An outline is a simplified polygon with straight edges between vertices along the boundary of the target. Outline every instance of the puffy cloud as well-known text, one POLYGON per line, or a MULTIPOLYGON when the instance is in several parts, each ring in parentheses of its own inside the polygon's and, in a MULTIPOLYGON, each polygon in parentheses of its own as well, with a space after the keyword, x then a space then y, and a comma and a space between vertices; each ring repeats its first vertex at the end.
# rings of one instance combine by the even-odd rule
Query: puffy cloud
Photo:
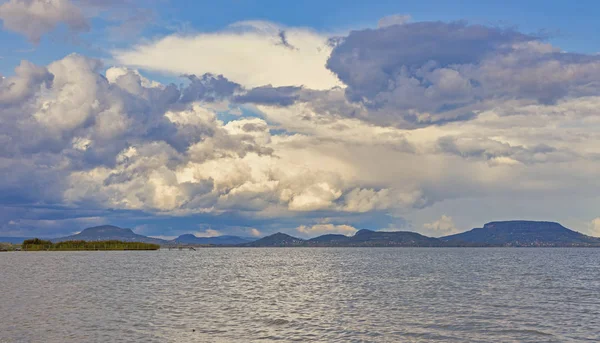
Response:
POLYGON ((469 26, 464 23, 420 22, 403 25, 395 25, 372 30, 353 31, 336 46, 326 65, 333 71, 349 86, 348 91, 351 98, 356 99, 366 98, 371 100, 380 92, 389 88, 389 82, 402 74, 406 77, 417 76, 422 67, 427 65, 430 70, 438 66, 442 68, 449 66, 475 63, 494 50, 506 45, 535 39, 514 31, 490 28, 478 25, 469 26))
MULTIPOLYGON (((20 69, 36 71, 29 73, 17 73, 20 82, 36 85, 28 94, 15 93, 16 87, 7 87, 6 99, 12 99, 2 113, 16 131, 5 130, 3 137, 11 144, 5 150, 14 156, 4 162, 5 169, 18 168, 21 172, 4 184, 4 190, 24 196, 31 189, 31 197, 43 201, 63 202, 72 206, 86 206, 166 213, 177 215, 239 211, 271 216, 318 211, 354 212, 358 202, 371 200, 353 200, 357 181, 349 174, 341 172, 338 166, 328 155, 305 149, 305 142, 315 141, 308 135, 272 136, 269 125, 264 119, 245 117, 222 123, 209 103, 215 100, 222 100, 244 90, 224 78, 210 75, 191 77, 190 84, 182 88, 171 85, 165 86, 144 78, 139 72, 122 68, 110 68, 101 76, 99 61, 73 54, 44 68, 26 64, 20 69), (49 183, 54 187, 25 186, 27 177, 49 183), (36 132, 36 139, 25 138, 36 132), (43 189, 52 196, 44 196, 43 189)), ((378 208, 395 207, 388 203, 374 206, 378 208)), ((405 201, 401 205, 411 206, 411 201, 405 201)))
POLYGON ((600 217, 593 219, 592 222, 590 224, 589 234, 592 236, 596 237, 600 237, 600 217))
POLYGON ((49 87, 51 84, 54 76, 44 67, 37 66, 27 61, 22 61, 20 65, 15 68, 15 76, 0 79, 0 106, 5 107, 12 105, 19 104, 27 100, 31 96, 40 90, 41 87, 49 87))
POLYGON ((17 32, 25 36, 34 43, 38 43, 44 34, 53 30, 60 24, 65 23, 71 31, 76 32, 88 31, 90 26, 82 10, 69 0, 11 0, 0 5, 0 19, 2 19, 5 29, 17 32))
POLYGON ((322 224, 315 224, 317 225, 307 226, 303 225, 296 228, 297 232, 304 236, 313 237, 325 234, 340 234, 350 236, 357 232, 358 230, 352 226, 346 225, 322 224))
MULTIPOLYGON (((576 211, 579 218, 594 218, 598 203, 600 156, 600 98, 595 90, 596 57, 563 53, 531 37, 511 31, 459 24, 403 23, 365 32, 353 32, 335 47, 329 63, 349 87, 298 86, 294 72, 279 79, 265 71, 265 83, 232 78, 230 73, 193 75, 195 64, 174 72, 185 74, 184 85, 164 84, 145 78, 140 72, 119 65, 105 70, 99 61, 74 54, 42 67, 23 61, 13 75, 0 81, 0 210, 18 204, 19 210, 4 210, 0 222, 6 225, 12 220, 31 232, 33 224, 18 221, 32 205, 74 210, 81 217, 122 216, 142 217, 149 235, 174 235, 208 229, 248 236, 268 234, 286 226, 307 237, 326 232, 351 232, 337 223, 376 229, 415 223, 415 230, 443 236, 455 228, 480 226, 465 219, 471 206, 481 222, 505 209, 535 208, 542 199, 587 199, 588 206, 576 211), (167 218, 186 223, 186 228, 147 223, 167 218), (430 52, 425 47, 438 39, 444 42, 430 52), (399 49, 395 41, 416 49, 399 49), (519 208, 511 205, 519 198, 519 208)), ((323 39, 319 34, 276 30, 253 23, 250 30, 237 27, 222 34, 226 44, 255 37, 271 42, 268 51, 303 54, 299 33, 323 39)), ((575 209, 549 200, 547 212, 557 221, 575 209)), ((218 71, 226 64, 201 64, 202 71, 218 71)), ((196 36, 201 43, 218 39, 217 34, 196 36)), ((57 220, 42 216, 30 220, 57 220)), ((284 63, 299 64, 295 57, 284 63)))
POLYGON ((362 213, 366 212, 387 210, 394 208, 403 208, 420 207, 426 205, 427 201, 420 191, 404 192, 393 189, 382 189, 378 191, 371 189, 362 189, 356 188, 346 194, 344 210, 351 212, 358 212, 362 213))
POLYGON ((103 21, 106 25, 106 32, 112 39, 125 37, 140 33, 143 29, 154 17, 154 13, 152 9, 140 7, 140 3, 148 6, 151 2, 142 2, 133 0, 8 0, 0 5, 0 18, 5 29, 18 33, 28 38, 32 43, 37 44, 44 35, 52 32, 64 25, 72 35, 90 31, 92 24, 92 19, 103 21))
POLYGON ((289 188, 285 190, 282 195, 282 198, 289 201, 289 209, 295 211, 307 211, 324 210, 332 206, 334 201, 342 195, 342 191, 333 187, 326 182, 318 182, 320 183, 313 184, 299 191, 299 193, 294 194, 289 188))
POLYGON ((382 124, 410 128, 472 119, 482 111, 491 109, 510 101, 526 103, 553 104, 562 99, 597 94, 600 86, 600 57, 563 52, 554 47, 543 43, 536 37, 510 30, 463 23, 417 22, 352 32, 337 43, 327 63, 328 67, 347 85, 346 94, 349 100, 367 106, 370 114, 366 119, 382 124))
POLYGON ((249 88, 270 85, 275 87, 296 86, 303 86, 313 89, 326 89, 341 85, 333 73, 325 68, 325 63, 332 49, 328 42, 328 37, 308 29, 282 27, 268 22, 252 21, 233 24, 225 31, 213 33, 204 33, 193 35, 170 35, 153 41, 141 43, 131 48, 113 51, 113 57, 121 64, 151 70, 176 74, 192 74, 201 75, 206 73, 221 74, 233 81, 249 88))
POLYGON ((422 226, 426 231, 433 236, 437 237, 444 236, 456 233, 458 233, 460 230, 456 228, 452 218, 446 215, 442 215, 439 219, 430 223, 426 223, 422 226))
POLYGON ((200 237, 212 237, 221 236, 222 234, 218 230, 212 229, 206 229, 206 230, 199 232, 194 233, 195 236, 200 237))

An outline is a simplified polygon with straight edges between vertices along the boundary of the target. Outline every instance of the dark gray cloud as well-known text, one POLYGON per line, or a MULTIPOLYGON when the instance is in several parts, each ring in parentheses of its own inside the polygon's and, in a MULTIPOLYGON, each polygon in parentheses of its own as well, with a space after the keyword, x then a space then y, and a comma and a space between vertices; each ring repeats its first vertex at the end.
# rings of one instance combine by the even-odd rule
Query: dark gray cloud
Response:
POLYGON ((438 151, 444 153, 459 156, 466 159, 480 159, 496 163, 517 163, 530 164, 554 162, 563 162, 574 161, 581 158, 579 154, 568 149, 560 149, 544 144, 537 144, 529 147, 518 145, 513 145, 488 138, 457 137, 447 136, 439 139, 437 143, 438 151))
POLYGON ((242 87, 238 84, 229 80, 222 75, 215 75, 207 73, 199 77, 195 75, 185 75, 190 80, 190 84, 182 90, 181 101, 185 102, 200 101, 217 101, 229 97, 242 90, 242 87))
POLYGON ((437 69, 454 65, 469 64, 478 62, 487 55, 499 49, 507 49, 510 44, 534 40, 534 38, 514 31, 487 27, 479 25, 468 25, 463 22, 448 23, 438 22, 419 22, 358 31, 352 31, 333 51, 327 65, 348 87, 348 94, 353 100, 372 99, 379 93, 390 89, 391 83, 400 74, 419 77, 418 73, 426 64, 437 69))
POLYGON ((596 94, 600 89, 600 56, 566 53, 540 41, 539 37, 518 32, 514 30, 468 24, 464 22, 445 23, 441 22, 419 22, 351 32, 348 36, 336 42, 335 47, 326 65, 348 86, 345 91, 347 98, 352 102, 363 104, 370 112, 369 121, 405 127, 424 126, 472 119, 479 111, 491 108, 498 102, 515 99, 550 104, 566 97, 596 94))
POLYGON ((245 93, 237 96, 233 98, 233 101, 240 103, 250 103, 283 106, 288 106, 294 103, 300 98, 300 94, 302 87, 291 86, 281 87, 274 87, 270 85, 250 89, 245 93))

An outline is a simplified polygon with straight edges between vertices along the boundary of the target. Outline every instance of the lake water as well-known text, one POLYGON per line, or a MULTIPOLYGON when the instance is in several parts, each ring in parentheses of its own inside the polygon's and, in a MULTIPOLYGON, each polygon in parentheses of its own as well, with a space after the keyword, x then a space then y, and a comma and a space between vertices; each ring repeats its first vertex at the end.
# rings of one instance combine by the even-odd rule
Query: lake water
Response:
POLYGON ((0 342, 215 342, 288 341, 309 342, 600 342, 600 249, 546 249, 338 248, 282 248, 260 249, 214 248, 195 251, 0 253, 0 342))

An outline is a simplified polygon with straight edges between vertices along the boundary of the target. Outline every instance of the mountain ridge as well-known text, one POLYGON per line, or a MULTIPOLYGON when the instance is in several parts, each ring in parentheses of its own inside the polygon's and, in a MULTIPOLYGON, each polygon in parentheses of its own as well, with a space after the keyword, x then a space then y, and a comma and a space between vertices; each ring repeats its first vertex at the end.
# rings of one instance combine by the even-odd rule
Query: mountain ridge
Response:
POLYGON ((532 247, 540 247, 545 246, 549 247, 588 246, 600 246, 600 238, 585 235, 576 231, 571 230, 556 222, 542 221, 510 220, 512 221, 495 221, 487 223, 481 228, 477 228, 464 232, 439 238, 447 243, 460 242, 479 244, 486 244, 499 246, 532 247))
MULTIPOLYGON (((109 240, 119 240, 127 242, 138 242, 159 244, 163 246, 183 245, 245 247, 600 247, 600 238, 589 236, 569 229, 556 222, 542 221, 510 220, 512 221, 495 221, 484 224, 482 228, 476 228, 460 233, 437 238, 429 237, 416 232, 408 231, 376 231, 365 229, 359 230, 352 237, 339 234, 327 234, 307 239, 299 238, 280 232, 260 238, 241 237, 228 235, 212 237, 198 237, 192 234, 184 234, 172 240, 167 240, 150 237, 134 233, 131 229, 107 225, 93 227, 82 230, 80 233, 64 237, 51 239, 53 243, 69 240, 84 240, 88 241, 109 240)), ((4 237, 13 241, 21 238, 4 237)))
POLYGON ((428 237, 415 232, 399 231, 375 231, 364 229, 355 233, 355 236, 347 236, 336 234, 327 234, 307 239, 302 239, 279 232, 262 238, 256 241, 242 245, 249 247, 431 247, 444 246, 445 243, 435 238, 428 237))
POLYGON ((256 239, 251 238, 230 235, 226 235, 210 237, 198 237, 192 234, 184 234, 168 242, 173 244, 200 245, 234 245, 246 243, 250 242, 256 239))
POLYGON ((163 245, 168 242, 165 240, 141 235, 134 233, 132 229, 119 227, 111 225, 103 225, 87 228, 76 234, 64 237, 55 238, 50 240, 51 242, 56 243, 64 241, 80 240, 89 241, 94 241, 117 240, 127 242, 137 242, 158 244, 163 245))
POLYGON ((108 240, 117 240, 127 242, 137 242, 159 244, 163 246, 176 245, 235 245, 249 242, 253 240, 252 238, 241 237, 228 235, 209 237, 198 237, 192 234, 184 234, 172 240, 166 240, 142 235, 134 233, 132 229, 119 227, 111 225, 103 225, 87 228, 76 234, 64 237, 49 239, 54 243, 73 240, 95 241, 108 240))

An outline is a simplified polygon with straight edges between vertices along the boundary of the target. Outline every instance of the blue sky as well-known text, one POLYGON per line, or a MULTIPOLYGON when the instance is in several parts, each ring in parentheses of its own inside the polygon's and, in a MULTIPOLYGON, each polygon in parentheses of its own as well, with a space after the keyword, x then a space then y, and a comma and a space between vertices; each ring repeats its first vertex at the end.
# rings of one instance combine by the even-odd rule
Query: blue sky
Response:
MULTIPOLYGON (((170 33, 177 29, 197 31, 217 31, 234 22, 248 20, 266 20, 290 26, 304 26, 328 32, 374 27, 379 19, 390 14, 408 14, 416 21, 445 21, 466 20, 472 23, 517 27, 520 31, 532 33, 543 32, 548 33, 549 41, 569 51, 589 53, 600 53, 600 38, 595 33, 599 28, 596 14, 600 9, 598 1, 581 0, 576 2, 531 0, 481 1, 470 0, 462 1, 359 1, 355 2, 310 0, 298 2, 233 0, 215 1, 186 1, 152 1, 145 5, 159 13, 153 25, 145 30, 145 34, 152 36, 170 33)), ((34 46, 13 32, 0 31, 0 39, 3 43, 0 49, 0 72, 5 75, 12 73, 15 64, 23 58, 41 63, 54 60, 74 51, 100 56, 105 55, 100 51, 85 47, 89 44, 95 45, 104 39, 104 34, 99 34, 96 30, 106 27, 106 20, 94 20, 95 28, 88 34, 84 35, 88 41, 80 44, 71 44, 58 37, 45 38, 39 46, 34 46)), ((101 48, 128 43, 114 41, 101 43, 101 48)))
POLYGON ((466 230, 492 220, 515 219, 555 220, 580 231, 600 237, 599 186, 595 171, 600 167, 600 119, 595 109, 600 102, 600 45, 597 1, 312 1, 178 1, 0 0, 0 73, 5 77, 0 84, 0 177, 0 236, 61 236, 98 224, 122 225, 148 235, 171 237, 190 232, 200 235, 286 232, 305 237, 326 233, 351 234, 359 229, 410 230, 436 236, 466 230))

